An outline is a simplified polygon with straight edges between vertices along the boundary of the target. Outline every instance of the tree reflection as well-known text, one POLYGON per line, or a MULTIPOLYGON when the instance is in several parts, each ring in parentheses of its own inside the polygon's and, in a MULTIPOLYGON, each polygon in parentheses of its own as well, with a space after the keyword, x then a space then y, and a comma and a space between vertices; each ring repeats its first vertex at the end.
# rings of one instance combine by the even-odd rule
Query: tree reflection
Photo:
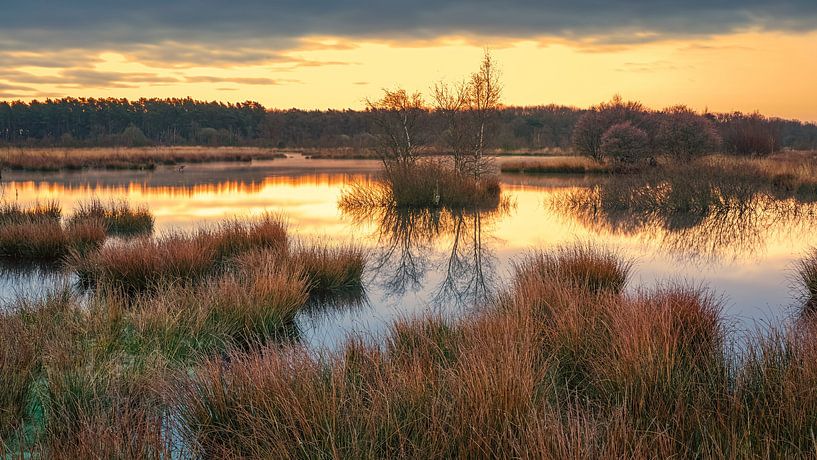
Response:
POLYGON ((500 215, 506 214, 511 206, 506 202, 492 210, 410 209, 391 207, 370 207, 351 209, 344 209, 344 213, 352 216, 358 224, 375 223, 378 248, 372 265, 375 278, 390 295, 401 296, 410 291, 417 291, 423 287, 429 272, 438 272, 443 275, 431 299, 436 305, 471 305, 478 304, 492 295, 494 284, 495 255, 486 241, 491 235, 485 229, 490 227, 500 215))

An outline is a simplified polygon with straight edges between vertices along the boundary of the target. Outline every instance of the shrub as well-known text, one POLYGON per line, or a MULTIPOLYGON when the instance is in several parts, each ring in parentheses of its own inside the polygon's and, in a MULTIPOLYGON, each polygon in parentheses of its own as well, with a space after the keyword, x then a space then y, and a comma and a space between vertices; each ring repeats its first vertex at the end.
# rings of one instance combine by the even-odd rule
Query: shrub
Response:
POLYGON ((655 118, 640 103, 631 101, 623 101, 620 96, 615 96, 610 102, 602 103, 592 108, 579 118, 572 133, 572 140, 575 150, 581 155, 588 156, 597 161, 602 161, 605 156, 602 146, 602 137, 611 127, 617 124, 628 122, 635 127, 644 131, 648 136, 648 144, 655 132, 655 118))
POLYGON ((119 137, 121 145, 131 147, 140 147, 150 145, 150 141, 144 134, 141 129, 132 124, 123 130, 119 137))
POLYGON ((628 166, 633 165, 645 159, 649 152, 649 142, 648 137, 645 131, 634 126, 629 121, 611 126, 602 136, 600 149, 603 156, 613 159, 619 163, 628 166))
POLYGON ((661 114, 656 138, 656 142, 661 151, 676 159, 685 160, 715 152, 720 146, 721 139, 714 124, 707 118, 697 114, 685 106, 677 106, 664 110, 661 114))
POLYGON ((721 115, 718 120, 723 141, 724 150, 729 153, 740 155, 768 155, 780 149, 780 134, 773 124, 766 118, 758 113, 748 115, 739 113, 721 115))

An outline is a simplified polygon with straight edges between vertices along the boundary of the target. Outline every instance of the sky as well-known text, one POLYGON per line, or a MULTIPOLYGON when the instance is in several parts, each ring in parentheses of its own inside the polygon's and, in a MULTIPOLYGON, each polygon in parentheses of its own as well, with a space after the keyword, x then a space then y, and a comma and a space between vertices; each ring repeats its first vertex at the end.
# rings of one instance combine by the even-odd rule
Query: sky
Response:
POLYGON ((657 109, 683 103, 697 110, 760 112, 769 115, 817 122, 817 0, 633 0, 610 2, 595 0, 550 1, 546 0, 416 0, 411 2, 348 0, 341 2, 325 0, 275 1, 251 0, 144 0, 124 3, 118 0, 29 0, 0 5, 0 100, 64 97, 190 97, 207 100, 234 101, 256 100, 269 108, 362 109, 365 98, 376 98, 382 89, 400 87, 427 93, 436 81, 460 81, 477 68, 484 49, 490 49, 501 70, 505 105, 559 104, 586 107, 619 95, 657 109))

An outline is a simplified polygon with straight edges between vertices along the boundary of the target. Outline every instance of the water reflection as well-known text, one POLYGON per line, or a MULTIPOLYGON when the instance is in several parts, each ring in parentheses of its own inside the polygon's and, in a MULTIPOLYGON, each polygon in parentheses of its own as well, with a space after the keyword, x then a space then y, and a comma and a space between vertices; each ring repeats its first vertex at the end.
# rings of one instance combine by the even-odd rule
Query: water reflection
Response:
MULTIPOLYGON (((459 310, 457 306, 478 304, 509 275, 513 261, 528 251, 587 240, 619 251, 623 256, 637 261, 633 286, 652 286, 656 281, 681 280, 708 285, 727 298, 726 315, 743 319, 749 328, 754 320, 773 321, 784 315, 793 301, 790 280, 792 264, 812 246, 817 205, 792 198, 780 200, 771 195, 750 195, 728 206, 700 207, 693 212, 622 208, 598 202, 598 193, 609 193, 611 185, 593 179, 565 176, 502 176, 502 192, 514 205, 489 212, 422 211, 413 213, 382 209, 367 213, 343 213, 336 204, 349 185, 369 181, 380 164, 366 161, 307 163, 298 158, 248 165, 189 165, 182 174, 175 170, 81 172, 49 174, 4 173, 5 199, 25 203, 55 199, 62 203, 64 215, 70 214, 76 205, 92 198, 129 201, 133 206, 146 205, 155 213, 157 234, 176 228, 188 229, 226 218, 252 216, 268 211, 285 214, 293 240, 321 240, 331 244, 360 244, 371 257, 365 282, 366 297, 327 302, 317 298, 297 321, 305 342, 333 346, 350 332, 379 333, 395 318, 435 309, 459 310), (556 206, 576 197, 595 198, 595 206, 556 206)), ((13 270, 0 273, 0 297, 9 298, 20 292, 35 296, 62 273, 13 270)))
POLYGON ((371 267, 375 275, 373 279, 389 295, 398 297, 420 289, 427 283, 426 276, 429 271, 441 273, 441 277, 430 299, 431 304, 437 306, 471 306, 482 302, 489 298, 494 290, 496 257, 491 247, 483 241, 491 238, 490 231, 496 221, 509 214, 510 206, 506 201, 496 209, 487 211, 436 209, 425 209, 415 210, 390 207, 358 208, 344 211, 358 225, 375 225, 374 238, 377 242, 371 267))
POLYGON ((629 194, 642 201, 640 206, 629 206, 622 202, 618 184, 611 192, 604 183, 590 188, 575 188, 548 196, 548 205, 551 210, 574 219, 583 226, 600 235, 621 235, 637 237, 646 243, 653 243, 664 252, 674 255, 677 259, 700 263, 723 263, 755 257, 761 254, 769 240, 790 238, 811 229, 817 220, 817 206, 791 198, 778 199, 764 193, 748 193, 738 196, 712 195, 713 202, 697 202, 695 206, 669 207, 662 202, 662 189, 630 190, 629 194))

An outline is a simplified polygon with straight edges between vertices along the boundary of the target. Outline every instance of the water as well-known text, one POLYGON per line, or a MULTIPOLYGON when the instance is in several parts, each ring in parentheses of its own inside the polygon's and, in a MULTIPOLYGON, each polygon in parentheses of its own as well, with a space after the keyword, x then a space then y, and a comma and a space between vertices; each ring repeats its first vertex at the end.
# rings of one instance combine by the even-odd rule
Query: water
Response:
MULTIPOLYGON (((490 293, 503 288, 510 276, 514 262, 530 250, 588 241, 612 249, 636 262, 630 289, 648 288, 671 281, 706 286, 723 298, 724 316, 736 329, 751 329, 760 324, 775 324, 790 316, 797 300, 792 285, 793 264, 810 249, 813 219, 811 213, 792 213, 782 216, 759 206, 736 215, 715 215, 701 221, 655 222, 642 216, 621 216, 616 219, 583 216, 554 207, 556 197, 594 185, 599 179, 570 176, 502 176, 502 190, 510 205, 497 211, 478 214, 435 213, 355 215, 342 212, 337 205, 340 195, 354 183, 372 180, 380 164, 374 161, 308 160, 296 157, 266 162, 189 165, 181 172, 172 166, 151 171, 97 171, 50 173, 4 173, 2 188, 3 200, 26 202, 58 200, 67 216, 77 204, 92 199, 127 199, 131 204, 146 204, 156 216, 156 232, 190 228, 231 217, 248 217, 269 211, 285 215, 290 225, 290 234, 298 240, 323 240, 337 244, 353 242, 364 246, 371 258, 365 282, 366 299, 303 312, 298 321, 303 339, 315 347, 335 347, 351 332, 379 335, 394 318, 431 310, 446 313, 466 311, 490 293)), ((36 295, 66 275, 39 268, 6 267, 0 271, 0 298, 9 299, 17 295, 36 295)))

